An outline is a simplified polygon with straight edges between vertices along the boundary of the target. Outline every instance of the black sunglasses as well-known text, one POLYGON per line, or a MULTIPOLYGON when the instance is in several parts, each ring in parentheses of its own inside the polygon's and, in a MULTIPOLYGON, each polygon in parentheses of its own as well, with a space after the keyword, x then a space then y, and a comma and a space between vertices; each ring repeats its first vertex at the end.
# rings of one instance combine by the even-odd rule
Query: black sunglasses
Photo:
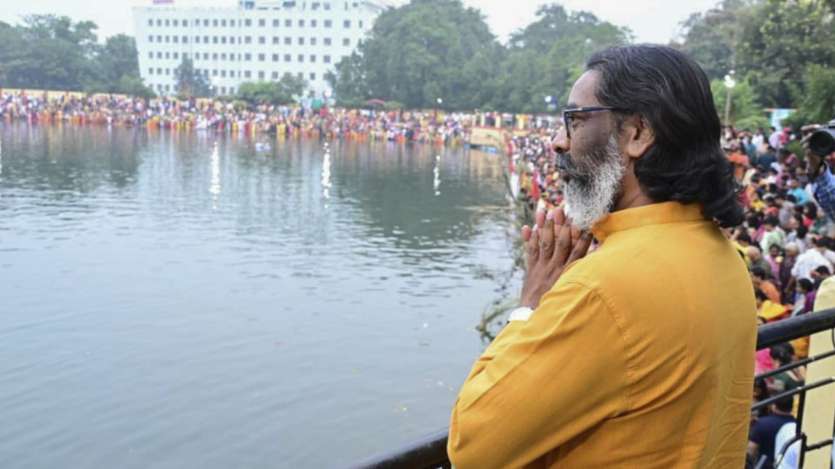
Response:
POLYGON ((573 115, 582 113, 606 111, 621 112, 628 112, 628 110, 622 108, 606 106, 590 106, 588 107, 581 107, 569 108, 562 110, 562 118, 564 126, 566 130, 566 135, 569 140, 571 137, 571 120, 573 115))

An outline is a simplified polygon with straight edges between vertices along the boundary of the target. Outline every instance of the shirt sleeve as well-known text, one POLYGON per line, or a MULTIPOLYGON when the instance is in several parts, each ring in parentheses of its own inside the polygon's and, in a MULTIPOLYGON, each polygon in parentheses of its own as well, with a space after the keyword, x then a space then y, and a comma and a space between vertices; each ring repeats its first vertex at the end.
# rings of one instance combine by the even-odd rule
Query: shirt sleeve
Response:
POLYGON ((835 178, 827 166, 824 166, 822 173, 814 180, 813 187, 813 193, 816 200, 831 221, 835 221, 835 178))
POLYGON ((543 299, 528 321, 510 323, 479 359, 462 387, 452 413, 448 445, 449 457, 457 469, 525 466, 545 455, 608 418, 616 417, 628 409, 627 354, 623 343, 622 324, 605 302, 595 291, 576 283, 557 284, 543 299))

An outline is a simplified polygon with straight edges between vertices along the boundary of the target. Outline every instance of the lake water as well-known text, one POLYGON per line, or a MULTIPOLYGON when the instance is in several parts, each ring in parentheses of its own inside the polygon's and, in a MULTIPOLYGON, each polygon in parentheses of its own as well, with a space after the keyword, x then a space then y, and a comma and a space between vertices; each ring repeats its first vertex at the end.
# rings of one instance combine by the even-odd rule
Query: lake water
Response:
POLYGON ((473 151, 377 143, 332 143, 328 151, 320 141, 273 142, 266 149, 249 140, 196 134, 148 133, 143 130, 68 127, 39 128, 0 123, 0 466, 4 468, 197 468, 340 467, 445 427, 457 390, 485 343, 476 329, 490 303, 518 290, 512 245, 516 229, 499 156, 473 151))

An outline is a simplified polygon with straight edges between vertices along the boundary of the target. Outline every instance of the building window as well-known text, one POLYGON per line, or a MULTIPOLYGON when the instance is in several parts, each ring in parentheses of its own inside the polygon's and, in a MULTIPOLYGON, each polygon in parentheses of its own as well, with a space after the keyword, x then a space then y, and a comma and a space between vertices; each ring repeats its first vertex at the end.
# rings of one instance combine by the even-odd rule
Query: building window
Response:
POLYGON ((359 28, 362 29, 364 25, 363 21, 361 20, 359 20, 359 28))
POLYGON ((162 60, 163 56, 162 52, 157 52, 157 58, 162 60))
POLYGON ((348 38, 344 38, 343 41, 343 46, 350 46, 350 39, 348 38))
POLYGON ((278 27, 280 26, 280 20, 278 19, 274 19, 272 23, 272 26, 277 28, 278 27))
POLYGON ((284 61, 287 62, 291 62, 292 58, 291 59, 291 54, 285 54, 284 57, 284 61))
POLYGON ((154 54, 153 52, 149 52, 149 59, 153 59, 154 58, 154 54))
POLYGON ((219 38, 217 36, 213 36, 212 39, 212 43, 214 44, 218 44, 219 40, 218 40, 219 38))
POLYGON ((165 36, 164 38, 164 42, 167 43, 171 42, 170 41, 170 36, 165 36))
POLYGON ((221 53, 220 55, 220 59, 223 61, 225 61, 227 58, 227 54, 225 53, 221 53))
POLYGON ((204 19, 203 21, 203 25, 204 27, 208 27, 210 23, 211 22, 207 19, 204 19))
POLYGON ((161 19, 157 19, 156 24, 158 27, 162 26, 162 21, 161 19))
POLYGON ((264 80, 265 78, 265 73, 264 71, 260 71, 259 70, 258 75, 259 80, 264 80))
POLYGON ((303 54, 299 54, 297 57, 297 62, 302 63, 304 62, 304 56, 303 54))
POLYGON ((195 36, 195 43, 199 43, 201 42, 200 40, 200 36, 195 36))
POLYGON ((252 43, 252 39, 251 36, 246 36, 244 39, 244 43, 246 44, 250 44, 252 43))
POLYGON ((262 37, 259 37, 259 44, 266 44, 266 38, 264 36, 260 36, 262 37))
POLYGON ((219 23, 217 19, 214 19, 212 22, 212 26, 214 27, 218 27, 219 25, 219 23))
POLYGON ((316 61, 316 57, 317 59, 316 55, 310 55, 310 57, 309 58, 311 63, 315 63, 316 61))
POLYGON ((248 19, 244 20, 244 25, 247 27, 251 27, 252 25, 252 21, 251 19, 248 19))
POLYGON ((173 42, 175 43, 179 43, 179 37, 177 36, 173 36, 173 42))
POLYGON ((317 38, 313 37, 311 38, 310 39, 310 45, 314 46, 317 45, 317 38))
POLYGON ((221 22, 221 27, 226 27, 227 25, 227 21, 224 19, 222 19, 221 22))
POLYGON ((298 45, 304 45, 305 43, 305 39, 303 37, 299 37, 298 40, 298 45))
POLYGON ((300 27, 304 27, 305 25, 305 21, 304 19, 300 19, 299 21, 298 19, 298 26, 300 27))
POLYGON ((323 58, 324 63, 329 64, 331 63, 331 56, 329 55, 324 55, 323 58))
POLYGON ((274 71, 272 73, 272 79, 274 80, 278 80, 279 76, 278 72, 274 71))
POLYGON ((164 23, 166 27, 170 26, 170 22, 167 18, 165 21, 164 19, 164 23))
POLYGON ((170 54, 169 52, 165 52, 165 59, 169 59, 170 58, 170 54))
POLYGON ((212 69, 212 76, 215 76, 215 78, 218 74, 218 70, 214 69, 213 71, 212 69))
POLYGON ((299 79, 303 79, 304 77, 303 73, 298 71, 297 76, 299 79))
POLYGON ((207 44, 211 41, 209 41, 209 36, 204 36, 204 40, 203 42, 207 44))
POLYGON ((182 20, 182 25, 183 27, 187 27, 188 25, 188 20, 184 20, 186 19, 182 20))
POLYGON ((230 27, 235 27, 236 23, 237 22, 233 19, 229 20, 229 23, 230 27))
POLYGON ((163 73, 163 69, 161 68, 157 68, 157 73, 158 75, 162 75, 163 73))
POLYGON ((327 28, 331 28, 332 26, 332 20, 327 19, 325 20, 324 21, 324 26, 327 28))
POLYGON ((154 74, 154 70, 153 68, 149 68, 149 75, 153 75, 154 74))
POLYGON ((226 70, 221 70, 220 74, 221 78, 226 78, 226 70))
POLYGON ((287 45, 291 45, 292 43, 292 39, 289 37, 285 37, 284 40, 284 44, 287 45))
POLYGON ((182 54, 183 58, 183 59, 187 59, 189 58, 188 53, 184 53, 182 54))
POLYGON ((351 26, 351 21, 349 20, 344 20, 343 24, 344 26, 344 28, 349 29, 351 26))
POLYGON ((249 71, 245 71, 244 73, 244 77, 247 79, 251 78, 251 72, 249 71))
POLYGON ((247 61, 251 61, 252 57, 250 53, 245 53, 244 56, 244 60, 247 61))
POLYGON ((286 19, 285 22, 285 27, 292 27, 292 20, 288 19, 286 19))
POLYGON ((311 27, 315 28, 315 26, 316 28, 318 23, 316 19, 312 19, 311 22, 311 27))
POLYGON ((174 21, 173 19, 173 25, 174 27, 178 27, 179 26, 178 22, 179 21, 175 19, 174 21))
POLYGON ((316 79, 316 73, 311 72, 309 75, 309 79, 312 81, 315 81, 316 79))
POLYGON ((332 42, 331 38, 324 38, 324 45, 328 46, 332 45, 332 42))
POLYGON ((259 27, 265 27, 266 25, 266 20, 264 19, 259 19, 259 27))
POLYGON ((154 37, 153 36, 153 35, 149 36, 148 35, 148 40, 149 42, 153 42, 154 37))
POLYGON ((219 60, 218 59, 218 53, 213 53, 212 55, 212 59, 215 61, 219 60))
POLYGON ((280 42, 280 38, 276 36, 274 36, 272 41, 273 45, 278 45, 280 42))
POLYGON ((187 44, 188 42, 188 37, 186 36, 182 36, 182 43, 187 44))
POLYGON ((161 35, 157 35, 156 42, 160 43, 161 41, 162 43, 162 37, 161 35))
POLYGON ((266 60, 266 55, 262 53, 263 54, 258 54, 258 60, 262 62, 266 60))
POLYGON ((174 60, 178 60, 179 58, 179 54, 176 52, 173 53, 173 58, 174 60))
POLYGON ((165 70, 165 74, 167 75, 171 75, 171 69, 167 68, 165 70))
POLYGON ((331 8, 331 4, 329 2, 325 2, 324 5, 324 9, 326 10, 330 10, 331 8))
POLYGON ((221 36, 221 42, 222 44, 226 44, 227 42, 227 38, 225 36, 221 36))
POLYGON ((209 60, 209 53, 204 53, 203 55, 203 59, 205 60, 209 60))
POLYGON ((272 61, 275 62, 279 62, 279 54, 272 54, 272 61))
POLYGON ((148 21, 148 25, 149 27, 153 27, 154 25, 154 23, 152 19, 149 19, 148 21))

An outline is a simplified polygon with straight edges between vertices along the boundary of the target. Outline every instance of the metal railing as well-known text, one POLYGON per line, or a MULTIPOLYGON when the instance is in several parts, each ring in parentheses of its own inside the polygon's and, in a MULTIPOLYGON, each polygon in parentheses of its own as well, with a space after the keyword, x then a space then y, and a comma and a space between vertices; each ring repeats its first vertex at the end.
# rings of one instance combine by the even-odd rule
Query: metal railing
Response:
MULTIPOLYGON (((451 464, 446 452, 447 440, 447 430, 440 430, 396 450, 373 457, 352 466, 350 468, 377 469, 421 469, 450 468, 451 464)), ((835 343, 835 308, 789 318, 758 327, 757 350, 762 349, 827 330, 833 330, 833 345, 835 343)), ((806 392, 835 382, 835 377, 830 377, 783 392, 753 404, 752 410, 759 410, 787 397, 799 395, 798 413, 795 437, 781 448, 782 453, 797 442, 801 442, 799 465, 802 469, 805 453, 833 445, 833 438, 809 444, 806 435, 802 430, 803 414, 806 401, 806 392)), ((791 369, 828 358, 835 355, 835 351, 830 351, 785 365, 756 377, 765 379, 791 369)))

